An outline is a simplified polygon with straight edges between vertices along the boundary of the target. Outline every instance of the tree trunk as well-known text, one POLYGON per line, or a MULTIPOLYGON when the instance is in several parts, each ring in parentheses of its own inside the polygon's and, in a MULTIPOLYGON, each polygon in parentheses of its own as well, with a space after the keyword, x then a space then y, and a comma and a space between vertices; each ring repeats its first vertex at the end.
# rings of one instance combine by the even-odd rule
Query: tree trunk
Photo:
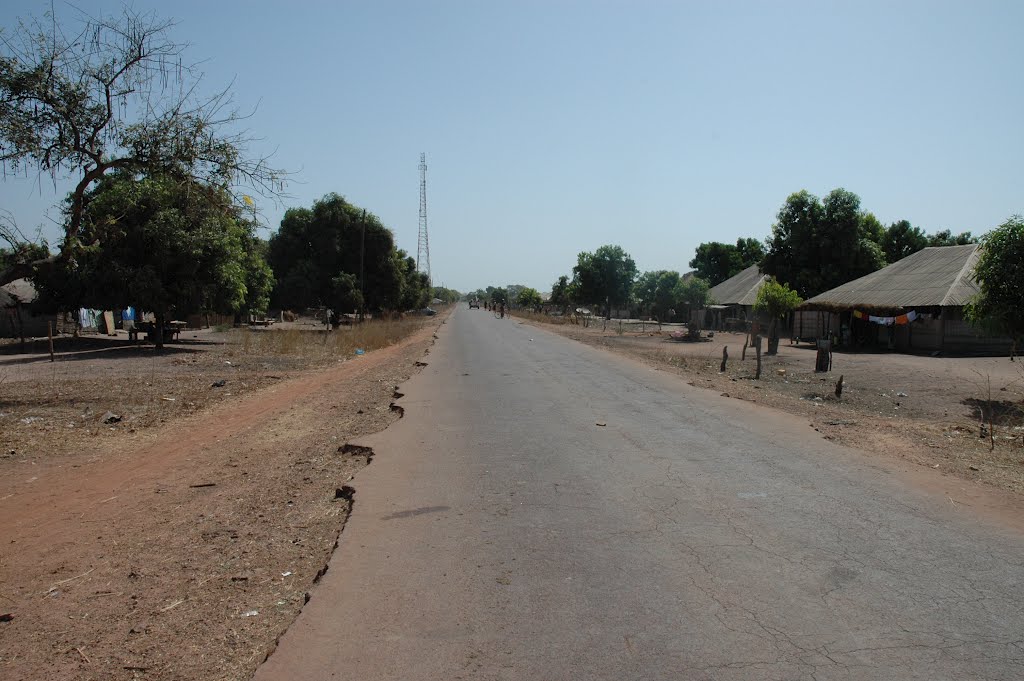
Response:
POLYGON ((163 349, 164 345, 163 333, 166 314, 164 311, 156 311, 154 314, 155 319, 154 334, 154 340, 156 348, 158 351, 163 349))
POLYGON ((22 303, 18 302, 16 304, 16 312, 18 327, 18 332, 20 339, 20 349, 23 354, 26 349, 26 342, 24 330, 24 324, 22 314, 22 303))
POLYGON ((755 335, 753 341, 756 354, 756 370, 755 379, 759 380, 761 376, 762 366, 761 339, 761 335, 755 335))
POLYGON ((779 340, 778 333, 778 319, 773 317, 769 329, 769 333, 767 355, 777 355, 779 340))

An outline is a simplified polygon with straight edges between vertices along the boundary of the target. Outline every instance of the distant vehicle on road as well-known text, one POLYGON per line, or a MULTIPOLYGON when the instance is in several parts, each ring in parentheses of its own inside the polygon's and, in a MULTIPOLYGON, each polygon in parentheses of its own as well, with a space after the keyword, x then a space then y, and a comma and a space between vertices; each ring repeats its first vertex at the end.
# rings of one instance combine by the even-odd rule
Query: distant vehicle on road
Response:
POLYGON ((479 309, 480 305, 479 301, 474 300, 470 300, 472 301, 469 301, 469 309, 479 309))

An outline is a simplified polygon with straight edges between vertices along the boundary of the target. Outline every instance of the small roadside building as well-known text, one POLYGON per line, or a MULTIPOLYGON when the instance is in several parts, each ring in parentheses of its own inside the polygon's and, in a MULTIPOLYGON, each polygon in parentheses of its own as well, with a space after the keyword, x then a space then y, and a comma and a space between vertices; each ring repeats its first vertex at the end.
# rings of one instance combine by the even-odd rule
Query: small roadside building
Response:
POLYGON ((746 322, 754 319, 753 307, 759 291, 769 276, 760 272, 759 267, 755 264, 708 290, 712 303, 708 309, 709 318, 708 323, 712 328, 729 330, 745 328, 746 322))
POLYGON ((1010 354, 1011 339, 989 335, 966 320, 963 307, 980 291, 972 274, 979 257, 979 244, 959 246, 928 247, 886 267, 808 299, 797 313, 793 333, 803 326, 815 326, 817 337, 833 337, 845 346, 879 347, 902 351, 934 352, 939 351, 960 354, 1010 354))
POLYGON ((37 299, 37 292, 32 282, 24 278, 15 280, 0 287, 0 338, 21 338, 47 336, 50 322, 56 322, 56 316, 36 313, 31 304, 37 299))

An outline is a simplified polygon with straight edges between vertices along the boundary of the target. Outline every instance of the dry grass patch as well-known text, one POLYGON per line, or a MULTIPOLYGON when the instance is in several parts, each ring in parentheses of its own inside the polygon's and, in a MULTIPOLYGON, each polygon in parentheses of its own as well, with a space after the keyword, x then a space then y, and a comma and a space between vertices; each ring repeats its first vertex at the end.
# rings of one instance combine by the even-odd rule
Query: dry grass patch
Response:
POLYGON ((367 352, 391 345, 407 337, 428 323, 427 317, 394 321, 382 320, 371 320, 364 323, 331 331, 319 329, 253 329, 243 328, 233 329, 225 334, 226 343, 237 353, 243 355, 282 355, 301 358, 315 363, 351 356, 359 349, 367 352))

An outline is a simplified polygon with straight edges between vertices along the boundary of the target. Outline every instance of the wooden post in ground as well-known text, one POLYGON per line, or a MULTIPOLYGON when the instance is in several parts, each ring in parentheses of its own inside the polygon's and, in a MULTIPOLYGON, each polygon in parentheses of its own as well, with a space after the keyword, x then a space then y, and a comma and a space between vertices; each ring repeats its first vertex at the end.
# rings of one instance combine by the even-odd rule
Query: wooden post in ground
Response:
POLYGON ((745 356, 748 346, 750 338, 749 334, 745 334, 744 343, 741 355, 741 361, 745 361, 745 356))
POLYGON ((48 320, 48 331, 49 347, 50 361, 54 362, 53 333, 53 322, 48 320))
POLYGON ((761 350, 761 336, 758 334, 754 336, 754 346, 756 353, 756 370, 755 379, 759 380, 761 376, 762 365, 761 350))
POLYGON ((837 399, 841 399, 842 392, 843 388, 843 382, 844 378, 842 374, 838 380, 835 390, 835 394, 837 399))
POLYGON ((831 341, 828 339, 818 339, 817 344, 817 351, 815 365, 815 372, 827 372, 831 370, 831 341))
POLYGON ((726 372, 726 370, 728 357, 727 346, 723 346, 723 354, 720 369, 721 374, 726 372))

